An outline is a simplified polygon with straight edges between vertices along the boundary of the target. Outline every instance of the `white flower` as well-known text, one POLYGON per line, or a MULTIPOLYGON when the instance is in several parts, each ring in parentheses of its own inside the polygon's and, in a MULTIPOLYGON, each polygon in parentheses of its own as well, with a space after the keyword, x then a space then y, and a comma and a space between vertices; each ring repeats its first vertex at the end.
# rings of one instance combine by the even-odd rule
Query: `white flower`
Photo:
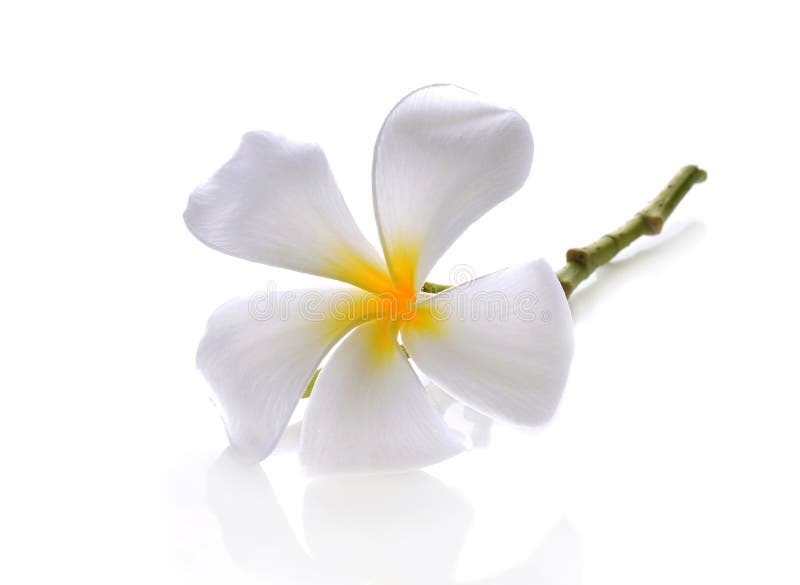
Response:
POLYGON ((298 291, 279 293, 277 300, 286 310, 255 319, 247 299, 233 300, 214 311, 198 351, 198 365, 211 385, 232 445, 255 459, 266 457, 274 448, 305 389, 325 355, 346 335, 317 378, 303 421, 299 455, 306 466, 319 473, 411 469, 443 460, 464 449, 459 435, 445 425, 398 342, 398 332, 416 366, 452 396, 490 417, 523 425, 541 424, 551 416, 563 391, 572 355, 572 320, 565 297, 553 270, 542 260, 508 268, 429 297, 416 296, 432 266, 470 224, 521 187, 529 173, 534 148, 529 127, 520 115, 455 86, 428 86, 409 94, 390 112, 377 138, 373 163, 373 200, 385 261, 358 229, 346 206, 320 147, 260 131, 245 135, 237 152, 214 176, 192 193, 184 217, 189 230, 209 247, 241 258, 337 279, 357 287, 314 290, 315 308, 324 311, 322 318, 308 318, 303 303, 280 303, 298 291), (490 311, 473 310, 484 299, 500 293, 512 309, 502 319, 490 311))

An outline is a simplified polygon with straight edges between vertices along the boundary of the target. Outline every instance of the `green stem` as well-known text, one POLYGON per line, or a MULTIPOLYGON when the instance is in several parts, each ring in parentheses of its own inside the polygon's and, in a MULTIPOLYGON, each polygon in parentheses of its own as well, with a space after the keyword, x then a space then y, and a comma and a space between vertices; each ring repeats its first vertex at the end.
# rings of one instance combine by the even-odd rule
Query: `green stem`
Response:
MULTIPOLYGON (((706 179, 706 172, 691 164, 681 169, 659 195, 622 227, 603 236, 591 244, 580 248, 572 248, 567 251, 567 264, 556 273, 568 299, 579 284, 585 280, 599 267, 609 262, 624 248, 643 235, 654 235, 660 233, 667 219, 694 184, 702 182, 706 179)), ((425 282, 421 291, 434 294, 447 289, 450 285, 425 282)))
POLYGON ((421 291, 427 293, 436 294, 445 290, 451 287, 451 285, 441 284, 426 281, 423 285, 421 291))
POLYGON ((566 254, 567 264, 557 274, 565 293, 568 298, 579 284, 587 278, 599 267, 609 262, 622 250, 643 235, 655 235, 660 233, 667 219, 694 184, 702 182, 706 179, 706 172, 693 165, 682 168, 656 198, 619 229, 603 236, 591 244, 580 248, 570 248, 566 254))

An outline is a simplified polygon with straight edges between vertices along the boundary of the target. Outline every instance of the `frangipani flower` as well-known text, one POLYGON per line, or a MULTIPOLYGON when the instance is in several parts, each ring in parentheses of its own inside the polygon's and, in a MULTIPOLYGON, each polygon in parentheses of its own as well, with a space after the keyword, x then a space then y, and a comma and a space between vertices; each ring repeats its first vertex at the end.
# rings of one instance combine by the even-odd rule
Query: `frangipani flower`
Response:
POLYGON ((273 451, 299 400, 326 355, 342 339, 317 378, 303 420, 300 448, 301 462, 316 472, 341 472, 403 470, 433 464, 464 449, 460 435, 448 428, 407 358, 449 394, 487 416, 521 425, 537 425, 551 417, 565 385, 572 354, 572 322, 566 298, 553 270, 541 260, 498 271, 430 297, 419 293, 426 276, 445 251, 471 223, 522 187, 529 173, 534 145, 528 125, 520 115, 455 86, 427 86, 409 94, 391 110, 377 138, 373 162, 373 202, 385 261, 360 231, 343 200, 321 148, 264 132, 247 133, 234 157, 191 195, 184 217, 189 230, 207 246, 240 258, 336 279, 356 287, 314 290, 315 305, 325 309, 321 318, 308 318, 301 303, 281 303, 295 291, 277 294, 281 313, 255 319, 247 298, 230 301, 213 313, 198 351, 197 364, 211 385, 232 446, 258 460, 273 451), (477 306, 487 296, 500 294, 514 306, 501 320, 490 311, 454 309, 477 306), (541 308, 539 317, 519 305, 541 308))

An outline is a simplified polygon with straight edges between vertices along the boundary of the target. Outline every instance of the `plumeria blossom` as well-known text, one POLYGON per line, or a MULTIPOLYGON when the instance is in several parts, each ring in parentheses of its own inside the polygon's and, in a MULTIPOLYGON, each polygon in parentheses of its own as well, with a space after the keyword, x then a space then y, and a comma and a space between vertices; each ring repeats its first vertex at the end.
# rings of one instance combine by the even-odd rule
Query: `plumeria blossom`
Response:
POLYGON ((184 217, 189 230, 209 247, 244 259, 336 279, 352 287, 276 293, 283 310, 255 317, 249 299, 232 300, 213 312, 197 353, 198 366, 210 383, 232 446, 256 460, 264 458, 274 449, 302 395, 326 355, 337 345, 315 382, 303 420, 299 451, 302 463, 315 472, 395 471, 417 468, 445 459, 465 449, 461 436, 447 426, 408 359, 451 396, 489 417, 521 425, 538 425, 551 417, 563 391, 572 355, 572 321, 564 293, 552 269, 540 260, 508 268, 430 296, 419 292, 430 269, 466 228, 490 209, 520 189, 529 173, 534 148, 529 126, 519 114, 452 85, 422 87, 402 99, 387 116, 375 144, 372 174, 374 209, 385 261, 360 231, 345 204, 321 147, 265 132, 247 133, 230 161, 191 194, 184 217), (499 295, 508 302, 504 316, 474 308, 499 295), (312 295, 323 314, 310 318, 303 304, 282 301, 312 295))

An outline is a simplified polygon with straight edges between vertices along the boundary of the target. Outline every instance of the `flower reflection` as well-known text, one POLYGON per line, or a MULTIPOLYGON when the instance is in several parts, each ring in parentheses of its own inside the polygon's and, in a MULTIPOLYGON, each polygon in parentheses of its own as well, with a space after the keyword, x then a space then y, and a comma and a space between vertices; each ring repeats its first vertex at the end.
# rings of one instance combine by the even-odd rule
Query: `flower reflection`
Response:
MULTIPOLYGON (((330 477, 312 482, 306 487, 303 503, 303 530, 307 548, 303 547, 294 533, 262 467, 241 462, 232 451, 225 451, 210 469, 207 484, 209 503, 219 522, 226 547, 235 563, 253 576, 270 583, 303 584, 415 583, 437 585, 456 583, 453 573, 473 516, 473 506, 459 491, 422 472, 394 475, 330 477)), ((523 563, 485 580, 466 582, 490 585, 580 584, 580 547, 577 536, 567 521, 563 519, 556 524, 542 543, 523 563)))

